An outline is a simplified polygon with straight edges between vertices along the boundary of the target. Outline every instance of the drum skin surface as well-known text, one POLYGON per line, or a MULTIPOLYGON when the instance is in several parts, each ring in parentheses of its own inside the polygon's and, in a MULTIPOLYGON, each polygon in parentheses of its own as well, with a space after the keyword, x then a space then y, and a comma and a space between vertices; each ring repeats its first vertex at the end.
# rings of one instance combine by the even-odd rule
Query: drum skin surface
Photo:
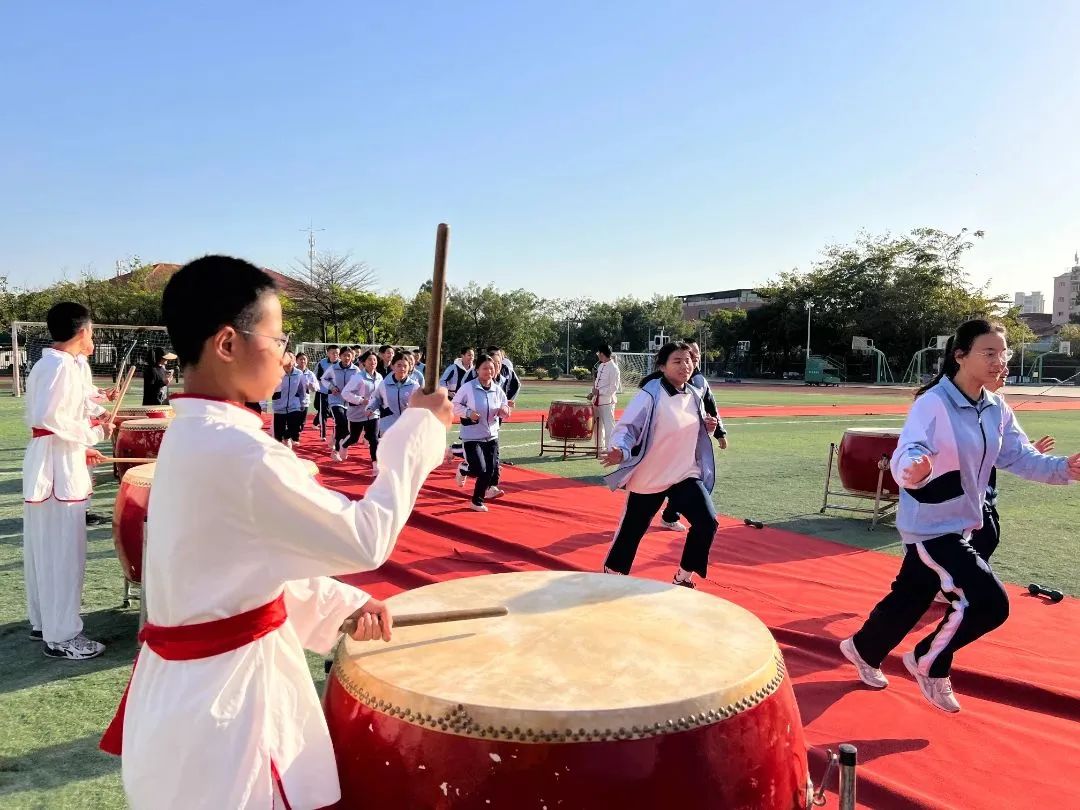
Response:
POLYGON ((175 412, 171 405, 158 405, 154 406, 127 406, 119 408, 113 420, 114 426, 118 428, 120 424, 128 420, 148 418, 157 419, 170 419, 175 416, 175 412))
MULTIPOLYGON (((877 488, 878 474, 878 464, 883 455, 890 459, 897 446, 900 433, 900 428, 859 428, 846 429, 840 445, 837 464, 842 486, 849 491, 873 494, 877 488)), ((899 488, 890 470, 886 468, 882 482, 883 493, 896 497, 899 493, 899 488)))
POLYGON ((564 441, 579 441, 591 439, 594 431, 594 413, 593 406, 586 402, 569 400, 571 401, 553 401, 549 407, 547 421, 547 430, 551 438, 564 441))
POLYGON ((120 485, 114 506, 113 519, 113 533, 114 545, 125 579, 134 583, 141 583, 144 533, 150 492, 156 463, 133 466, 125 473, 120 485))
POLYGON ((323 702, 339 766, 343 808, 664 808, 786 810, 807 807, 807 751, 797 706, 777 644, 758 618, 730 602, 677 586, 622 576, 560 572, 530 572, 457 579, 393 596, 388 602, 396 614, 503 604, 511 611, 507 617, 397 629, 392 643, 346 641, 340 645, 323 702))
MULTIPOLYGON (((115 452, 116 456, 122 458, 156 458, 165 432, 172 419, 137 418, 128 420, 119 426, 116 433, 115 452)), ((117 475, 122 480, 126 471, 136 465, 120 463, 114 465, 117 475)))

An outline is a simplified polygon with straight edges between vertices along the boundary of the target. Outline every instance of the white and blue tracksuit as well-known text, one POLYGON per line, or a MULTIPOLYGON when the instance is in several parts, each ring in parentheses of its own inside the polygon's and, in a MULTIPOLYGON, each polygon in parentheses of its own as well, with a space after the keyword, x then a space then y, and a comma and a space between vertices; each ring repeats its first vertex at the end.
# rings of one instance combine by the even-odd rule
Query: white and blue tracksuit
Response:
POLYGON ((346 414, 349 424, 349 435, 341 444, 341 448, 346 448, 358 443, 362 434, 366 438, 370 450, 372 463, 377 461, 379 430, 379 415, 369 410, 368 406, 383 378, 377 371, 372 373, 362 368, 359 374, 355 375, 342 391, 342 397, 347 404, 346 414))
POLYGON ((501 419, 508 402, 505 392, 494 380, 486 389, 477 378, 460 388, 453 399, 453 415, 461 421, 460 437, 463 443, 467 466, 460 467, 463 473, 476 479, 473 494, 473 504, 483 504, 487 488, 498 485, 500 477, 499 434, 501 419))
POLYGON ((628 492, 626 508, 605 562, 605 568, 625 574, 630 572, 639 543, 665 499, 688 518, 690 525, 680 564, 683 570, 706 576, 709 551, 717 528, 717 519, 711 496, 715 480, 715 462, 710 436, 705 426, 705 410, 702 391, 689 384, 679 391, 664 376, 648 381, 628 404, 610 440, 610 446, 622 451, 623 461, 604 478, 611 489, 626 488, 628 492), (648 477, 652 486, 644 486, 634 477, 645 458, 650 458, 648 477), (669 424, 680 417, 691 431, 682 429, 668 441, 669 424))
POLYGON ((371 412, 380 414, 380 435, 385 436, 386 432, 391 428, 403 412, 408 408, 410 399, 422 387, 413 379, 409 376, 403 381, 399 381, 396 376, 392 375, 383 379, 377 388, 371 402, 367 407, 371 412))
POLYGON ((1038 453, 1031 445, 1008 405, 1000 397, 984 390, 977 401, 972 401, 946 377, 914 401, 891 461, 892 473, 902 486, 896 522, 905 546, 905 556, 890 593, 880 601, 854 639, 855 647, 866 662, 876 668, 916 625, 939 590, 950 600, 950 607, 936 629, 917 644, 914 651, 920 672, 931 677, 947 677, 955 651, 1003 624, 1010 610, 1006 591, 984 558, 978 555, 969 542, 973 532, 982 528, 988 484, 995 466, 1027 479, 1054 484, 1068 484, 1067 459, 1038 453), (931 475, 913 486, 903 486, 904 474, 921 455, 932 460, 931 475))
POLYGON ((471 371, 471 367, 467 370, 458 359, 453 362, 443 373, 440 377, 439 381, 442 386, 446 388, 449 396, 452 399, 460 388, 467 374, 471 371))
POLYGON ((306 419, 308 395, 307 387, 310 381, 309 374, 295 367, 291 371, 283 376, 272 397, 273 424, 275 440, 282 441, 289 439, 299 441, 304 419, 306 419))
POLYGON ((335 422, 334 450, 340 449, 340 445, 349 435, 349 427, 347 413, 347 404, 340 393, 346 388, 355 376, 362 372, 356 365, 343 366, 341 360, 328 368, 321 380, 328 388, 327 401, 335 422))
MULTIPOLYGON (((700 370, 695 370, 688 383, 703 392, 703 403, 706 414, 716 417, 717 421, 717 426, 713 432, 713 436, 718 439, 725 437, 727 433, 715 402, 710 386, 700 370)), ((678 511, 670 501, 667 502, 660 518, 667 523, 673 523, 681 519, 678 511)), ((658 375, 662 376, 658 371, 658 375)))
POLYGON ((328 385, 322 381, 327 370, 334 364, 327 357, 323 357, 317 362, 314 372, 319 389, 315 394, 315 411, 314 424, 319 427, 321 437, 325 439, 326 427, 326 420, 331 416, 328 401, 328 385))

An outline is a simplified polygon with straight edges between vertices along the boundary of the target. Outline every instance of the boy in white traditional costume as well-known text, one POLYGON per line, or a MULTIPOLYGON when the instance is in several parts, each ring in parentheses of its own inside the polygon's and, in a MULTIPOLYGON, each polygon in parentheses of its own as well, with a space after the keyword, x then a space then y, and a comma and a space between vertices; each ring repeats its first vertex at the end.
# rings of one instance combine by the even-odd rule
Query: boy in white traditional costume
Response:
POLYGON ((377 567, 387 559, 425 478, 441 462, 451 408, 444 391, 416 396, 403 428, 385 439, 381 456, 383 471, 359 502, 319 487, 296 456, 262 430, 262 420, 238 403, 267 398, 279 380, 287 338, 282 335, 281 307, 270 276, 245 261, 210 255, 189 264, 172 277, 163 294, 163 316, 184 371, 185 393, 172 397, 176 415, 162 443, 149 504, 144 578, 149 620, 140 634, 143 643, 125 698, 101 744, 104 750, 123 753, 123 784, 132 808, 318 808, 336 803, 340 794, 333 749, 302 648, 327 655, 347 618, 357 620, 356 639, 389 638, 392 621, 384 604, 330 577, 377 567))
POLYGON ((104 458, 93 446, 111 435, 111 425, 99 426, 87 415, 91 386, 77 356, 94 353, 90 312, 79 303, 63 302, 49 309, 47 322, 54 344, 45 350, 28 375, 26 391, 26 420, 32 435, 23 460, 24 529, 24 569, 31 638, 45 641, 44 653, 51 657, 81 660, 97 657, 104 651, 104 645, 83 636, 83 623, 79 614, 86 560, 86 517, 92 485, 88 467, 104 458))

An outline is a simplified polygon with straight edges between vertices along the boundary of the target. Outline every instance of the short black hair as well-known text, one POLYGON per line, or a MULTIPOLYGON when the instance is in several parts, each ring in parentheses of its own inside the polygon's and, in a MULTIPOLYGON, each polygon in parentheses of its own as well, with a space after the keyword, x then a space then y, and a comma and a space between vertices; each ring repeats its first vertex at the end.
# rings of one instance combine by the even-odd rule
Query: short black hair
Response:
POLYGON ((374 352, 370 349, 368 349, 359 356, 358 361, 361 364, 365 363, 368 358, 376 356, 374 352))
POLYGON ((91 315, 88 307, 76 302, 60 302, 51 307, 46 316, 46 320, 49 332, 54 341, 62 343, 72 340, 79 331, 91 323, 91 315))
POLYGON ((386 344, 380 346, 378 350, 378 354, 382 354, 386 351, 394 348, 393 346, 386 344))
POLYGON ((306 359, 307 359, 308 355, 304 352, 299 352, 294 355, 294 356, 297 360, 298 359, 302 357, 306 359))
POLYGON ((459 356, 463 356, 466 353, 472 350, 472 346, 466 346, 460 349, 459 356))
POLYGON ((260 305, 263 298, 276 292, 275 282, 267 273, 245 260, 221 255, 208 255, 188 263, 172 276, 165 288, 162 298, 162 316, 181 366, 195 365, 200 360, 205 342, 227 324, 240 331, 250 329, 260 317, 260 305))
POLYGON ((390 364, 391 366, 396 365, 400 361, 405 360, 405 354, 404 350, 396 350, 391 360, 390 364))
POLYGON ((160 364, 164 359, 167 352, 163 347, 154 347, 151 352, 152 356, 152 363, 156 365, 160 364))
POLYGON ((327 353, 328 352, 334 350, 339 350, 339 345, 335 344, 329 344, 326 348, 327 353))
POLYGON ((612 356, 612 347, 608 344, 600 344, 596 349, 597 352, 609 358, 612 356))
POLYGON ((489 345, 485 350, 488 355, 493 355, 496 353, 501 351, 500 347, 495 345, 489 345))

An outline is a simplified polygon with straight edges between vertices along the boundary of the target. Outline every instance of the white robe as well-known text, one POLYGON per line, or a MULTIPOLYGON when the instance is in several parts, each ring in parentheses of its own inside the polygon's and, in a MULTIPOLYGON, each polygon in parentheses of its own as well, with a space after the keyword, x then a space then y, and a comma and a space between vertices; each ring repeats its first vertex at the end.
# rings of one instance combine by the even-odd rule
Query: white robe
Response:
POLYGON ((26 426, 48 429, 54 434, 30 439, 23 461, 24 537, 24 569, 29 620, 33 628, 42 630, 44 641, 58 644, 82 633, 83 624, 79 614, 85 566, 86 540, 85 514, 92 487, 85 457, 86 449, 103 440, 102 428, 92 427, 87 416, 88 393, 85 376, 73 354, 47 348, 28 374, 25 398, 26 426))
POLYGON ((144 579, 149 621, 155 625, 177 626, 234 616, 272 601, 284 590, 289 619, 282 627, 244 647, 206 659, 168 662, 144 646, 130 687, 123 733, 123 785, 132 808, 145 808, 269 808, 274 806, 275 772, 280 775, 282 790, 292 810, 327 806, 340 799, 337 772, 327 727, 302 648, 326 655, 338 637, 340 623, 368 600, 367 594, 328 577, 379 567, 388 557, 426 476, 442 461, 446 430, 430 412, 419 409, 406 414, 407 428, 395 431, 380 448, 381 472, 363 500, 355 502, 321 487, 293 454, 262 431, 262 419, 243 407, 205 399, 173 396, 176 415, 162 442, 150 497, 144 579))

